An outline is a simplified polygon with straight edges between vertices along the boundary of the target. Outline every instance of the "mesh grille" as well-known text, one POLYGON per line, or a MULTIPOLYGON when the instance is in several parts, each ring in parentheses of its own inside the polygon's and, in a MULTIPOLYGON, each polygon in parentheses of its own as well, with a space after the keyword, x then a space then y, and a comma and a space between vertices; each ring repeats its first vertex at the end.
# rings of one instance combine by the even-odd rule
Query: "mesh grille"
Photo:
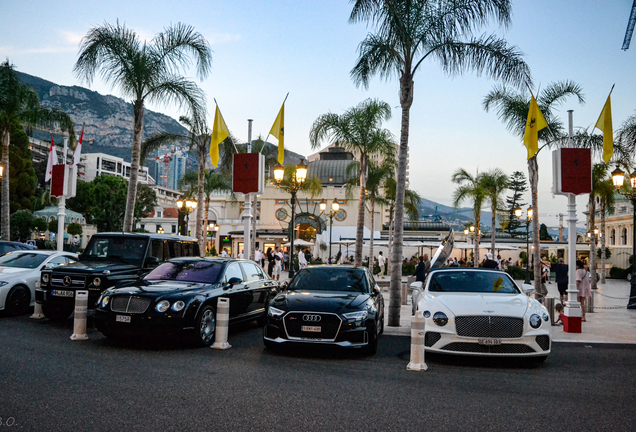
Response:
POLYGON ((534 353, 535 351, 529 346, 522 344, 505 344, 492 346, 480 345, 476 343, 462 342, 453 342, 443 347, 442 350, 455 352, 478 353, 509 354, 517 354, 534 353))
POLYGON ((337 315, 329 314, 305 312, 293 312, 286 315, 284 320, 285 328, 289 337, 321 339, 335 339, 341 324, 341 320, 337 315), (306 326, 321 327, 321 332, 308 332, 302 331, 302 326, 306 326), (307 322, 302 319, 304 315, 320 316, 320 321, 315 321, 307 322))
POLYGON ((427 347, 431 347, 440 340, 441 336, 441 334, 436 332, 426 332, 425 337, 425 346, 427 347))
POLYGON ((148 308, 150 304, 150 300, 145 298, 141 298, 132 296, 119 296, 112 299, 111 304, 111 311, 116 312, 138 314, 144 313, 148 308))
POLYGON ((545 351, 549 350, 550 346, 550 340, 548 335, 538 335, 540 336, 536 336, 536 342, 543 351, 545 351))
POLYGON ((523 318, 491 316, 459 316, 454 319, 458 336, 469 337, 498 338, 518 338, 522 336, 523 332, 523 318))

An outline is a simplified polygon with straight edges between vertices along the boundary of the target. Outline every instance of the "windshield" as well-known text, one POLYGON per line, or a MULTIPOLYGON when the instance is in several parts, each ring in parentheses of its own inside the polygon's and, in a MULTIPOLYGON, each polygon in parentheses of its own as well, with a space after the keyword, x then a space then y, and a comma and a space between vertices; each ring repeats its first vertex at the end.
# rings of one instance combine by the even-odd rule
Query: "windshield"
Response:
POLYGON ((222 272, 224 264, 215 262, 205 261, 181 261, 167 262, 162 264, 149 273, 144 279, 148 281, 166 280, 191 282, 212 283, 218 282, 219 276, 222 272))
POLYGON ((90 260, 94 259, 109 260, 119 260, 126 263, 136 264, 140 264, 144 258, 148 242, 147 238, 117 236, 110 237, 94 236, 88 245, 82 256, 85 259, 90 260))
POLYGON ((37 267, 44 262, 48 255, 25 252, 11 252, 1 257, 0 258, 0 267, 28 268, 32 269, 37 267))
POLYGON ((298 291, 331 291, 354 292, 362 293, 367 292, 367 284, 364 270, 352 268, 334 267, 326 267, 305 268, 299 271, 291 283, 288 289, 298 291))
POLYGON ((481 293, 514 294, 519 294, 520 292, 515 283, 508 277, 497 272, 487 271, 453 271, 451 272, 436 272, 431 274, 431 280, 428 287, 429 292, 458 292, 481 293))

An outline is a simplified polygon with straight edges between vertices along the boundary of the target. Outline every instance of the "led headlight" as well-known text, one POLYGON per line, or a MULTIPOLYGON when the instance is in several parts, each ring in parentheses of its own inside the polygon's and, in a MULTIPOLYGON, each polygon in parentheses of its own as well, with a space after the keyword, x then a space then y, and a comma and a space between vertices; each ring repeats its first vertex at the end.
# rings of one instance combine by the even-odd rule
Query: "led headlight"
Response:
POLYGON ((93 286, 98 287, 101 285, 101 278, 97 277, 95 278, 94 278, 92 282, 93 286))
POLYGON ((102 308, 106 308, 109 302, 109 296, 103 296, 101 299, 100 303, 102 308))
POLYGON ((445 326, 448 322, 448 318, 446 314, 442 312, 436 312, 433 316, 433 322, 439 326, 445 326))
POLYGON ((547 322, 549 319, 549 317, 547 313, 543 313, 543 320, 547 322))
POLYGON ((356 321, 360 321, 366 319, 368 315, 367 311, 358 311, 356 312, 344 313, 343 315, 346 319, 356 321))
POLYGON ((268 311, 269 312, 267 312, 270 317, 276 317, 274 318, 280 317, 286 312, 284 311, 271 306, 269 306, 268 311))
POLYGON ((172 305, 172 309, 174 312, 178 312, 182 310, 185 306, 185 304, 183 301, 179 300, 172 305))
POLYGON ((161 313, 166 312, 170 306, 170 302, 166 300, 161 300, 163 301, 158 302, 155 308, 156 310, 157 311, 161 313))
POLYGON ((45 274, 42 274, 42 280, 43 282, 48 284, 50 277, 51 276, 47 273, 43 273, 45 274))
POLYGON ((538 314, 534 314, 530 316, 529 321, 531 327, 535 329, 539 328, 541 325, 541 318, 538 314))

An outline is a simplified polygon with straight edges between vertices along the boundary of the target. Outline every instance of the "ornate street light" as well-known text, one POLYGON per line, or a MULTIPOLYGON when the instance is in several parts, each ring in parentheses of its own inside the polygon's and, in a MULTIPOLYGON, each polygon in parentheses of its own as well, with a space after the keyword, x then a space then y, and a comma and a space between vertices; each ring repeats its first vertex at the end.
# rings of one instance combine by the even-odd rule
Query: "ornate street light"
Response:
MULTIPOLYGON (((332 203, 331 208, 328 215, 330 221, 329 242, 329 251, 328 258, 331 263, 331 258, 332 236, 333 218, 339 210, 339 206, 340 204, 336 198, 332 203)), ((325 212, 327 208, 327 202, 323 199, 319 205, 321 212, 325 212)))
POLYGON ((634 261, 632 264, 632 274, 630 282, 630 294, 627 307, 629 309, 636 309, 636 193, 635 195, 636 187, 636 170, 631 174, 630 179, 631 192, 621 192, 621 188, 623 187, 625 179, 625 173, 617 167, 612 173, 612 177, 613 183, 619 194, 623 195, 631 201, 633 209, 633 221, 632 256, 634 261))
POLYGON ((185 222, 186 232, 187 236, 187 230, 189 223, 189 214, 196 209, 197 205, 196 201, 188 199, 184 200, 179 199, 176 203, 178 208, 179 214, 179 235, 182 235, 181 230, 184 222, 185 222))
POLYGON ((4 168, 1 164, 0 166, 0 179, 2 179, 3 175, 4 168))
MULTIPOLYGON (((530 261, 529 235, 529 225, 532 220, 533 210, 532 206, 527 209, 527 217, 525 222, 526 226, 526 275, 525 284, 530 284, 530 277, 529 273, 530 261)), ((520 220, 523 213, 522 209, 519 207, 514 209, 514 215, 520 220)))

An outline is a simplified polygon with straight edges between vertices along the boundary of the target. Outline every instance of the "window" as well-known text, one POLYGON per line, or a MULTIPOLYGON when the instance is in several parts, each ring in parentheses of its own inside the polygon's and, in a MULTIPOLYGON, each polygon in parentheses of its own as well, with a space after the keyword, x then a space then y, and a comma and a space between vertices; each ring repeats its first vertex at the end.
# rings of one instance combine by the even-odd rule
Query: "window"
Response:
POLYGON ((181 243, 174 241, 170 241, 168 242, 169 250, 169 254, 170 258, 181 257, 182 255, 181 247, 181 243))
POLYGON ((160 261, 158 262, 163 262, 164 260, 164 241, 160 240, 156 240, 154 238, 151 242, 150 256, 156 258, 160 261))
POLYGON ((627 245, 627 229, 625 228, 623 228, 621 238, 621 244, 623 245, 627 245))
POLYGON ((616 233, 615 229, 613 229, 611 230, 610 239, 610 245, 615 245, 616 237, 616 233))
POLYGON ((243 275, 240 268, 239 264, 235 262, 236 263, 232 263, 227 267, 224 278, 224 282, 227 283, 230 279, 235 277, 241 279, 239 280, 243 281, 243 275))
POLYGON ((241 264, 243 268, 246 278, 246 282, 252 282, 257 281, 263 279, 262 271, 259 267, 251 263, 245 262, 241 264))
POLYGON ((177 227, 176 225, 172 225, 172 232, 174 235, 177 231, 177 227))

